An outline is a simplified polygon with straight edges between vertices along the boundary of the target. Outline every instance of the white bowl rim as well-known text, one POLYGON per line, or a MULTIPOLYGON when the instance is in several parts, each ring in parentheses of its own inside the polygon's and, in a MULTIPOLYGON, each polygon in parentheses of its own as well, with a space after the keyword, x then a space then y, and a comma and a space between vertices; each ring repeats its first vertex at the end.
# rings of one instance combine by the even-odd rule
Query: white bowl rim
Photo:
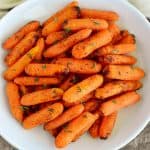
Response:
MULTIPOLYGON (((115 144, 114 149, 119 149, 125 146, 126 145, 135 138, 135 137, 139 135, 140 133, 146 126, 150 121, 150 111, 148 116, 147 114, 147 117, 143 123, 137 128, 136 132, 135 132, 131 135, 129 135, 125 142, 120 143, 120 145, 116 145, 115 144)), ((144 15, 135 7, 126 0, 120 0, 123 5, 125 5, 136 12, 143 21, 148 28, 150 29, 150 24, 144 15)), ((22 3, 14 8, 3 17, 0 21, 0 27, 3 21, 4 20, 9 17, 9 15, 13 12, 14 12, 19 9, 20 9, 26 5, 29 5, 30 3, 38 1, 39 0, 30 0, 26 1, 22 3)), ((3 138, 4 139, 10 144, 14 147, 19 149, 23 149, 17 145, 17 144, 7 140, 7 136, 6 135, 2 135, 1 131, 0 134, 3 138)), ((76 0, 78 1, 80 0, 76 0)))

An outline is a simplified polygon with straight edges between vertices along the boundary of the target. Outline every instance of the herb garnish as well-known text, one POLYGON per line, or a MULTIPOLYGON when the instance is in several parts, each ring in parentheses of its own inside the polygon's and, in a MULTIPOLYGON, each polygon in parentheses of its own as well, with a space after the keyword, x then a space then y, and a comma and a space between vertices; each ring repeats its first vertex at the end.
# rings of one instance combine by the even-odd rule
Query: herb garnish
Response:
POLYGON ((31 53, 27 53, 27 55, 31 60, 32 58, 32 54, 31 53))
POLYGON ((82 91, 80 87, 78 85, 77 87, 77 92, 81 92, 82 91))
POLYGON ((39 80, 38 76, 37 78, 36 76, 34 79, 35 82, 38 82, 39 80))
POLYGON ((100 23, 96 21, 94 21, 92 22, 96 25, 99 25, 100 23))
POLYGON ((42 67, 42 69, 46 69, 46 64, 43 64, 42 67))

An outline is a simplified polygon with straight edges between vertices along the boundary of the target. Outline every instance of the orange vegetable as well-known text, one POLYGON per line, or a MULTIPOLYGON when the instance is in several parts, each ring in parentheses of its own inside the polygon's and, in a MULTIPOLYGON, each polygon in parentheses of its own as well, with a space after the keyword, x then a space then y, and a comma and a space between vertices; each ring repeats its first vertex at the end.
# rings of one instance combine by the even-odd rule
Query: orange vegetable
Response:
POLYGON ((99 57, 99 59, 100 63, 107 64, 124 65, 131 65, 136 63, 136 58, 132 56, 125 55, 121 55, 109 54, 111 55, 106 55, 99 57))
POLYGON ((84 113, 80 115, 80 116, 73 120, 66 126, 63 128, 57 136, 55 140, 55 144, 57 148, 62 148, 66 146, 73 141, 76 137, 77 135, 78 137, 81 133, 82 130, 82 135, 84 130, 84 132, 89 129, 92 124, 94 123, 97 118, 96 116, 88 112, 84 112, 84 113))
POLYGON ((115 112, 107 116, 104 116, 102 119, 102 121, 99 127, 99 137, 102 139, 107 139, 108 137, 111 133, 114 127, 116 121, 117 115, 117 113, 115 112))
POLYGON ((124 92, 137 90, 138 89, 142 86, 141 82, 137 81, 111 81, 113 82, 106 83, 103 87, 96 89, 95 96, 96 98, 101 99, 106 99, 106 98, 120 94, 124 92))
POLYGON ((63 11, 59 14, 54 17, 53 20, 49 21, 50 22, 46 25, 44 27, 42 31, 42 35, 44 36, 48 36, 50 33, 58 31, 62 28, 62 24, 63 24, 65 20, 77 18, 80 14, 80 12, 79 7, 75 7, 77 6, 73 7, 69 7, 63 11))
POLYGON ((60 84, 60 88, 64 90, 65 91, 79 81, 79 78, 75 75, 71 74, 64 82, 60 84))
POLYGON ((85 111, 92 112, 96 110, 97 110, 97 109, 99 106, 100 102, 99 101, 95 99, 92 99, 90 100, 86 102, 85 101, 84 108, 85 106, 85 111))
POLYGON ((41 78, 35 77, 21 76, 23 77, 18 77, 14 79, 14 81, 15 83, 21 85, 29 86, 33 85, 31 86, 36 85, 44 85, 42 84, 46 85, 53 84, 51 85, 55 84, 53 85, 60 83, 60 80, 57 78, 52 77, 54 78, 45 78, 39 77, 41 78))
POLYGON ((80 60, 72 58, 60 58, 55 61, 56 64, 60 64, 65 66, 68 67, 69 71, 73 73, 88 74, 92 74, 100 72, 101 68, 101 64, 99 64, 94 61, 86 59, 80 60))
POLYGON ((64 7, 64 8, 57 12, 45 21, 43 25, 45 26, 51 22, 57 19, 54 19, 60 16, 60 14, 61 14, 65 12, 66 10, 67 9, 71 7, 78 7, 78 2, 76 1, 72 1, 74 2, 71 2, 64 7))
POLYGON ((19 58, 27 52, 33 47, 35 43, 38 38, 38 33, 36 32, 31 32, 27 34, 10 52, 6 57, 5 60, 7 65, 10 66, 14 64, 19 58))
POLYGON ((37 42, 37 44, 39 47, 39 51, 35 58, 37 60, 41 60, 42 58, 42 54, 44 50, 45 46, 44 38, 40 38, 37 42))
POLYGON ((24 71, 25 67, 26 66, 34 59, 37 54, 39 50, 39 48, 40 47, 36 46, 33 48, 23 56, 14 64, 10 67, 4 72, 4 78, 7 80, 11 80, 18 76, 19 75, 24 71))
POLYGON ((111 41, 112 39, 112 35, 108 30, 104 30, 102 31, 101 31, 93 35, 87 39, 82 42, 79 43, 74 46, 72 50, 72 54, 75 58, 80 59, 87 57, 89 55, 97 49, 105 45, 111 41))
POLYGON ((96 55, 99 56, 111 54, 127 54, 127 53, 135 51, 136 47, 136 45, 134 44, 117 44, 115 45, 108 45, 101 48, 96 51, 96 55))
POLYGON ((55 119, 51 121, 46 124, 45 124, 44 128, 47 130, 51 130, 57 128, 70 121, 78 116, 83 112, 84 108, 85 107, 81 104, 80 104, 73 106, 68 109, 63 113, 55 119))
POLYGON ((14 83, 12 82, 8 82, 6 86, 6 92, 8 99, 10 109, 12 114, 14 118, 20 122, 22 122, 23 118, 23 112, 21 108, 22 107, 20 103, 20 97, 19 90, 18 86, 14 83))
POLYGON ((24 26, 11 36, 7 39, 6 40, 3 44, 3 48, 6 49, 12 49, 25 35, 33 31, 35 31, 39 28, 40 24, 40 22, 38 21, 32 21, 28 23, 24 26))
POLYGON ((106 29, 108 28, 108 24, 105 20, 99 19, 82 18, 83 19, 71 19, 65 22, 63 28, 66 29, 71 29, 69 30, 74 31, 84 29, 100 30, 106 29))
POLYGON ((115 112, 120 110, 121 109, 134 104, 140 100, 140 95, 133 91, 134 92, 128 92, 119 96, 118 96, 114 98, 109 99, 108 101, 103 103, 102 105, 101 103, 100 109, 99 109, 101 113, 105 116, 107 116, 115 112))
POLYGON ((61 54, 62 53, 66 52, 66 51, 77 43, 83 40, 84 39, 85 39, 91 34, 92 30, 90 29, 84 29, 82 30, 81 30, 76 33, 75 33, 61 41, 54 45, 49 47, 44 53, 44 57, 50 57, 48 58, 54 57, 61 54))
POLYGON ((63 90, 58 88, 53 88, 49 89, 46 89, 38 91, 33 92, 25 95, 21 98, 21 104, 24 105, 28 106, 42 103, 50 101, 55 101, 60 99, 63 93, 63 90))
POLYGON ((100 86, 102 85, 103 81, 103 77, 100 75, 94 75, 78 83, 70 88, 66 91, 65 92, 63 96, 63 99, 65 102, 72 103, 79 101, 86 95, 90 93, 100 86))
POLYGON ((63 111, 63 105, 60 103, 56 103, 52 105, 50 105, 32 114, 25 118, 25 120, 23 122, 23 127, 26 129, 30 129, 42 124, 43 124, 54 119, 60 115, 63 111))
POLYGON ((81 16, 85 18, 95 18, 104 19, 110 21, 115 21, 119 19, 119 16, 116 12, 104 10, 100 10, 90 9, 85 8, 81 9, 81 16))
POLYGON ((28 93, 28 89, 23 85, 20 85, 20 89, 21 93, 22 96, 28 93))
POLYGON ((65 66, 57 64, 44 64, 32 63, 25 67, 25 71, 28 75, 35 76, 55 76, 57 74, 63 73, 67 73, 69 72, 68 68, 65 67, 65 66))
POLYGON ((57 32, 53 32, 48 35, 46 39, 46 44, 48 44, 49 45, 58 43, 59 41, 67 37, 69 35, 64 31, 59 31, 57 32))
POLYGON ((143 70, 142 69, 137 67, 133 67, 129 65, 109 65, 104 69, 104 73, 105 73, 107 78, 113 79, 128 80, 139 80, 144 77, 144 73, 145 74, 143 70))
POLYGON ((99 128, 101 121, 101 119, 99 117, 94 123, 89 130, 90 135, 94 138, 98 138, 99 136, 99 128))

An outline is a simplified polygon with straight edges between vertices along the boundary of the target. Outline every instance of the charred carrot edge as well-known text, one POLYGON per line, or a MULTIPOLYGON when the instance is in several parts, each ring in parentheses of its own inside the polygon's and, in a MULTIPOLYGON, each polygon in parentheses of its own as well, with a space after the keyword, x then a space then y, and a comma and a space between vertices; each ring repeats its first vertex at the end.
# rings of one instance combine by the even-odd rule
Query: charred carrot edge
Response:
POLYGON ((56 19, 54 18, 56 18, 65 11, 67 11, 65 10, 71 7, 78 7, 78 2, 76 1, 74 1, 68 4, 61 10, 57 12, 49 18, 44 22, 43 26, 45 26, 54 20, 56 19))
POLYGON ((31 32, 29 33, 15 46, 10 53, 6 56, 5 61, 8 66, 10 66, 16 62, 19 58, 31 49, 34 45, 38 37, 38 33, 36 32, 31 32))
POLYGON ((81 11, 81 16, 85 18, 95 18, 104 19, 110 21, 115 21, 119 19, 119 16, 116 12, 103 10, 98 10, 92 9, 82 8, 81 11))
POLYGON ((107 78, 113 79, 128 80, 139 80, 144 77, 144 73, 145 74, 143 70, 142 69, 137 67, 133 67, 129 65, 109 65, 104 69, 104 73, 105 73, 107 78))
POLYGON ((21 108, 20 99, 19 89, 17 85, 16 84, 12 82, 8 82, 6 86, 6 92, 8 99, 10 109, 12 114, 14 118, 20 122, 24 121, 23 120, 23 112, 21 108))
POLYGON ((94 123, 97 118, 92 114, 88 112, 84 112, 84 113, 80 115, 80 116, 73 120, 66 126, 63 128, 57 136, 55 140, 55 143, 56 147, 61 148, 65 147, 66 146, 73 141, 75 137, 79 134, 80 134, 80 132, 86 128, 88 131, 87 126, 90 128, 90 126, 94 123))
POLYGON ((37 44, 39 47, 39 51, 35 58, 37 60, 41 60, 42 58, 42 54, 45 47, 45 43, 44 38, 40 38, 37 42, 37 44))
POLYGON ((136 47, 136 45, 134 44, 117 44, 115 45, 108 45, 101 48, 96 51, 96 55, 99 56, 111 54, 127 54, 127 53, 135 51, 136 47))
POLYGON ((72 19, 68 20, 65 24, 64 22, 63 28, 66 29, 71 29, 69 30, 74 31, 84 29, 100 30, 106 29, 108 28, 108 24, 107 21, 106 21, 102 19, 97 19, 83 18, 81 19, 72 19))
POLYGON ((20 89, 22 96, 28 93, 28 91, 27 87, 26 87, 23 85, 18 86, 20 87, 20 89))
POLYGON ((38 77, 40 78, 36 77, 32 77, 24 76, 22 77, 18 77, 14 79, 14 81, 16 84, 28 86, 35 85, 44 85, 42 84, 46 85, 53 84, 51 85, 55 84, 53 85, 60 83, 60 80, 57 78, 52 77, 54 78, 46 78, 38 77))
POLYGON ((24 119, 23 123, 23 127, 26 129, 30 129, 42 124, 44 124, 44 123, 54 119, 58 116, 63 112, 63 105, 60 103, 56 103, 52 105, 50 105, 30 115, 24 119))
POLYGON ((40 22, 38 21, 32 21, 28 23, 24 26, 18 31, 11 36, 7 39, 6 40, 3 44, 3 48, 6 49, 12 49, 25 35, 33 31, 35 31, 39 28, 40 24, 40 22))
POLYGON ((133 91, 134 92, 128 92, 119 96, 118 96, 114 98, 109 99, 108 101, 103 103, 102 105, 101 103, 100 109, 99 109, 101 113, 105 116, 109 115, 114 112, 118 111, 123 108, 128 107, 126 106, 132 105, 139 101, 140 99, 140 95, 133 91))
POLYGON ((85 111, 92 112, 96 110, 97 110, 97 109, 99 106, 100 102, 98 100, 94 99, 90 99, 89 101, 85 102, 84 107, 85 107, 85 111))
POLYGON ((88 94, 83 97, 79 100, 75 102, 70 103, 69 101, 69 103, 65 101, 63 101, 63 105, 66 107, 70 107, 81 103, 82 104, 83 104, 88 101, 94 97, 94 92, 92 92, 88 94))
POLYGON ((107 139, 110 135, 114 127, 117 117, 117 112, 115 112, 107 116, 104 116, 102 119, 102 121, 99 127, 99 137, 102 139, 107 139))
POLYGON ((99 128, 101 121, 101 119, 99 117, 94 123, 89 130, 90 136, 91 134, 92 138, 98 138, 99 136, 99 128))
POLYGON ((43 64, 34 63, 30 64, 25 67, 25 71, 28 75, 35 76, 55 76, 57 74, 64 73, 68 73, 69 71, 70 70, 66 67, 62 65, 56 64, 43 64))
POLYGON ((114 81, 104 84, 104 86, 100 88, 96 89, 95 93, 95 97, 99 99, 105 99, 110 97, 113 96, 123 93, 123 92, 132 91, 139 89, 142 85, 143 84, 139 81, 114 81))
POLYGON ((58 17, 54 17, 52 21, 50 21, 47 25, 46 24, 42 30, 42 35, 44 36, 48 36, 50 33, 58 31, 62 28, 62 24, 63 24, 65 20, 77 18, 79 16, 80 12, 79 7, 70 7, 68 8, 58 15, 56 16, 58 17))
POLYGON ((79 101, 86 95, 93 91, 97 88, 102 85, 103 81, 103 77, 100 75, 95 75, 91 76, 88 78, 78 83, 70 88, 65 92, 63 96, 63 100, 66 102, 71 103, 79 101))
POLYGON ((75 73, 92 74, 100 72, 101 68, 101 64, 99 64, 95 61, 86 59, 80 60, 72 58, 60 58, 55 61, 56 64, 60 64, 65 66, 68 67, 70 72, 75 73))
POLYGON ((34 59, 37 54, 39 50, 39 48, 40 47, 36 46, 33 48, 23 56, 14 64, 4 72, 4 78, 7 80, 11 80, 18 76, 19 75, 24 71, 26 65, 27 65, 34 59))
POLYGON ((84 108, 85 107, 81 104, 80 104, 73 106, 68 109, 61 115, 55 119, 51 121, 46 124, 45 124, 44 128, 47 130, 51 130, 57 128, 70 121, 78 116, 83 112, 84 108))
POLYGON ((47 89, 33 92, 25 95, 21 98, 21 104, 24 105, 28 106, 42 103, 50 101, 55 101, 61 98, 62 94, 63 94, 63 90, 58 88, 50 88, 52 89, 47 89))
POLYGON ((66 52, 66 51, 77 43, 83 40, 84 39, 85 39, 91 34, 92 30, 90 29, 85 29, 81 30, 75 33, 61 41, 54 45, 49 47, 44 53, 44 57, 49 57, 49 58, 57 56, 61 54, 62 53, 66 52))
POLYGON ((124 55, 120 55, 110 54, 111 55, 106 55, 99 57, 99 59, 100 63, 107 64, 123 65, 131 65, 135 64, 137 60, 136 59, 135 57, 131 56, 124 55))
POLYGON ((79 78, 75 75, 71 74, 63 83, 61 83, 59 87, 65 91, 79 81, 79 78))
POLYGON ((45 42, 47 42, 45 43, 49 45, 58 43, 59 41, 67 37, 68 37, 69 34, 64 31, 60 31, 56 32, 53 32, 48 35, 45 42))
POLYGON ((57 127, 56 129, 50 130, 47 131, 53 136, 56 137, 58 135, 59 131, 59 129, 57 127))
POLYGON ((108 30, 104 30, 102 31, 97 33, 93 35, 87 39, 82 42, 79 43, 74 46, 72 50, 72 54, 75 58, 80 59, 87 57, 89 55, 97 49, 105 45, 111 41, 112 39, 112 35, 108 30))

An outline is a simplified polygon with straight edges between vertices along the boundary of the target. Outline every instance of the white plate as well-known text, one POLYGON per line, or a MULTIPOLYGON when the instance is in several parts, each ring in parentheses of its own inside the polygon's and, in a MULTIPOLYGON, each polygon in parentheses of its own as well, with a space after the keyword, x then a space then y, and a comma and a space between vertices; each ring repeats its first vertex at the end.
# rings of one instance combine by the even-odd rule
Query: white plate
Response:
MULTIPOLYGON (((108 150, 117 149, 123 146, 137 136, 146 125, 150 119, 150 99, 149 101, 150 93, 149 91, 150 87, 150 78, 149 74, 150 70, 150 49, 150 25, 142 14, 136 9, 125 1, 123 0, 80 0, 80 6, 90 8, 101 9, 114 10, 120 14, 120 19, 119 24, 124 28, 129 29, 130 32, 134 33, 137 39, 137 55, 140 67, 143 67, 146 73, 146 76, 143 81, 144 85, 140 92, 142 96, 141 102, 133 106, 127 108, 119 112, 119 115, 116 123, 115 128, 110 138, 107 140, 92 139, 89 135, 85 135, 81 137, 78 141, 71 144, 65 149, 70 150, 81 150, 85 148, 87 150, 97 150, 99 149, 104 150, 108 150)), ((1 76, 0 81, 0 93, 1 97, 0 102, 0 133, 6 140, 19 149, 24 150, 45 150, 56 149, 54 145, 54 139, 46 132, 40 127, 36 128, 32 130, 24 130, 12 117, 9 111, 7 100, 5 93, 5 82, 1 76)), ((37 19, 41 21, 45 20, 49 16, 53 14, 57 10, 58 10, 68 3, 70 0, 30 0, 19 6, 14 9, 3 18, 0 23, 0 45, 8 36, 14 32, 21 26, 28 22, 28 21, 37 19)), ((0 49, 0 71, 1 75, 4 70, 6 69, 3 61, 5 52, 1 47, 0 49)))

